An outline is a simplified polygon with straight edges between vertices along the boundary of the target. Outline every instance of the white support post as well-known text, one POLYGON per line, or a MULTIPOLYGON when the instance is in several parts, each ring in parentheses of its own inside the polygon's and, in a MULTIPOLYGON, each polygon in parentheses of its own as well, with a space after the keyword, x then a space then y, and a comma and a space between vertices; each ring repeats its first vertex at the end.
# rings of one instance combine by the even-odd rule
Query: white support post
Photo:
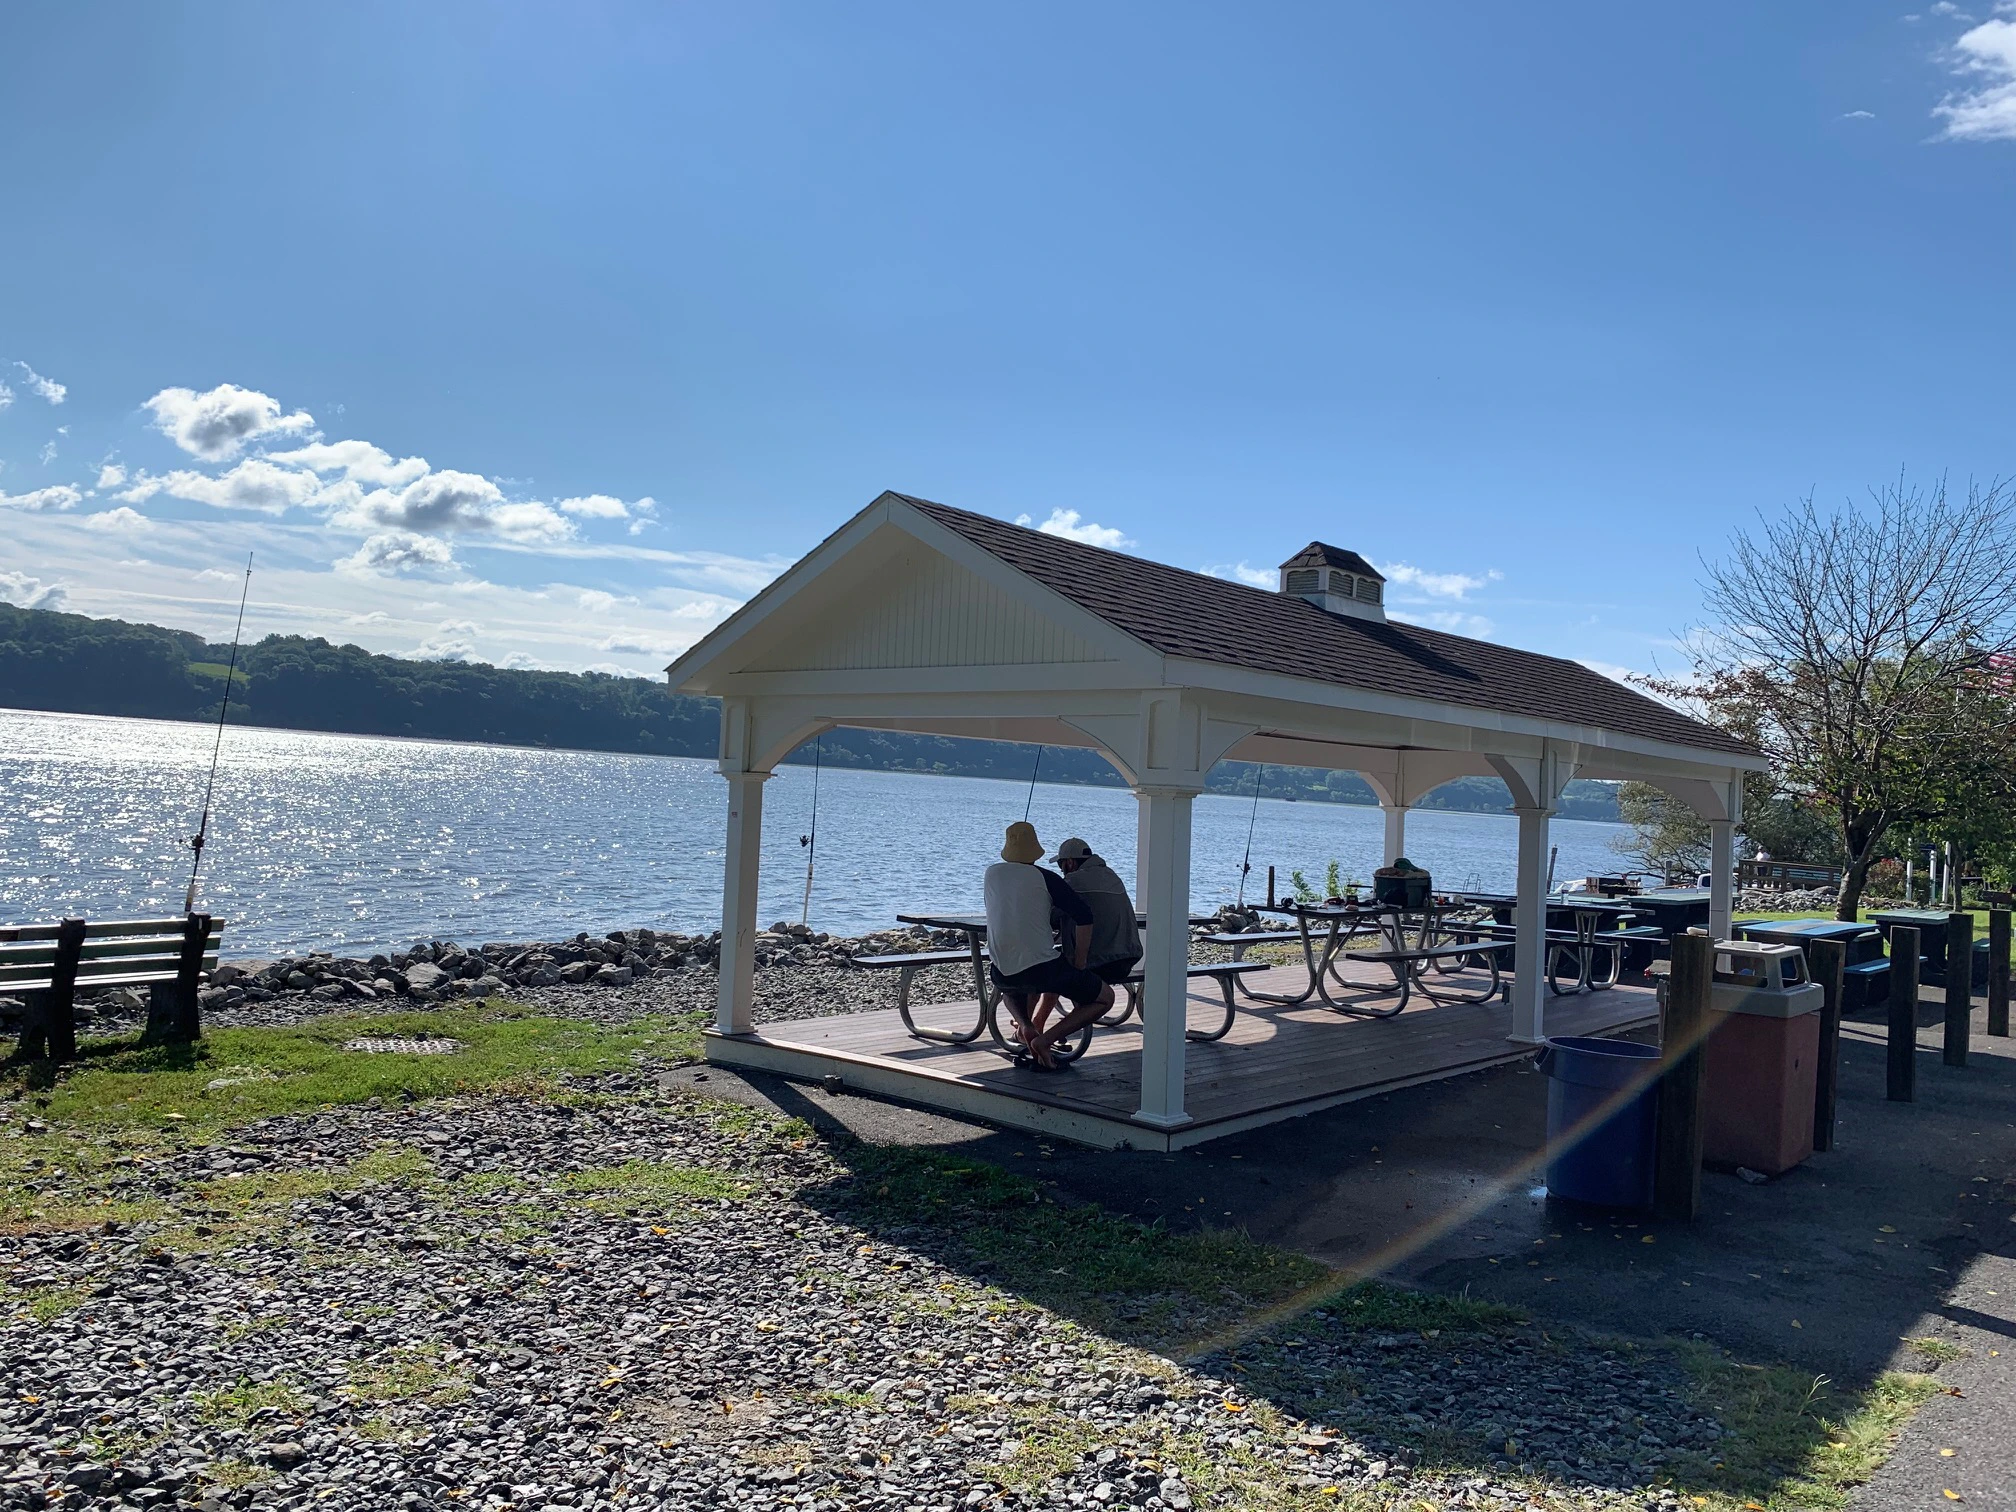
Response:
MULTIPOLYGON (((1136 789, 1137 807, 1137 844, 1134 873, 1135 880, 1133 894, 1137 900, 1145 899, 1148 893, 1150 872, 1149 859, 1152 847, 1151 832, 1151 809, 1147 793, 1136 789)), ((1146 906, 1137 901, 1137 907, 1146 906)))
POLYGON ((1173 1128, 1191 1121, 1184 1109, 1188 977, 1189 887, 1193 791, 1185 788, 1146 787, 1136 790, 1141 801, 1146 854, 1140 903, 1149 921, 1144 940, 1144 982, 1141 997, 1142 1032, 1141 1101, 1134 1119, 1158 1128, 1173 1128))
POLYGON ((1710 820, 1710 887, 1709 930, 1714 941, 1726 940, 1731 937, 1733 916, 1734 844, 1735 823, 1730 820, 1710 820))
POLYGON ((1384 858, 1382 864, 1389 867, 1405 854, 1405 839, 1407 808, 1401 805, 1382 804, 1384 819, 1384 858))
POLYGON ((757 917, 761 851, 763 784, 771 774, 764 772, 726 772, 728 798, 718 999, 716 1028, 723 1034, 748 1034, 753 1028, 754 937, 758 929, 757 917))
POLYGON ((1545 1041, 1544 1009, 1547 945, 1546 876, 1552 808, 1517 807, 1518 837, 1514 916, 1517 964, 1512 983, 1512 1025, 1510 1039, 1518 1043, 1538 1045, 1545 1041))

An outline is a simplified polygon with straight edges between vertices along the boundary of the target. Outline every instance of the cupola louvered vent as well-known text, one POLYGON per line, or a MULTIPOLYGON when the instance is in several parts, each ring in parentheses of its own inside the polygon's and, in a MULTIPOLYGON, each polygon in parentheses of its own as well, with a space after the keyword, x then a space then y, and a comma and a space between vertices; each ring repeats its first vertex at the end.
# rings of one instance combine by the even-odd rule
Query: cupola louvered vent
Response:
POLYGON ((1285 595, 1300 597, 1329 612, 1384 623, 1383 594, 1384 577, 1369 561, 1355 553, 1315 541, 1281 565, 1280 591, 1285 595))

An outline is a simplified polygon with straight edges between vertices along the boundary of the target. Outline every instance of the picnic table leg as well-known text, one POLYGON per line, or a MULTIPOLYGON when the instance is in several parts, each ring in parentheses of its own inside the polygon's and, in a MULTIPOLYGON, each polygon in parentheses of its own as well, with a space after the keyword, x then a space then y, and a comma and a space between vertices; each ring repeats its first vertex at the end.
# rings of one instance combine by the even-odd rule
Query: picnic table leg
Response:
POLYGON ((990 1023, 984 1004, 973 1030, 963 1033, 917 1025, 912 1016, 909 1003, 910 990, 916 973, 922 967, 901 967, 899 973, 896 1006, 907 1031, 915 1038, 933 1042, 951 1044, 967 1044, 978 1038, 986 1029, 990 1023))
POLYGON ((1246 987, 1241 983, 1238 989, 1255 1001, 1284 1006, 1297 1006, 1307 1001, 1319 991, 1320 971, 1309 935, 1307 918, 1298 912, 1296 916, 1300 942, 1309 974, 1309 984, 1298 994, 1291 995, 1260 992, 1246 987))
POLYGON ((1219 980, 1225 1003, 1224 1019, 1215 1030, 1207 1031, 1186 1028, 1186 1038, 1193 1042, 1209 1042, 1223 1039, 1233 1026, 1235 1015, 1235 997, 1232 984, 1235 979, 1221 976, 1219 980))

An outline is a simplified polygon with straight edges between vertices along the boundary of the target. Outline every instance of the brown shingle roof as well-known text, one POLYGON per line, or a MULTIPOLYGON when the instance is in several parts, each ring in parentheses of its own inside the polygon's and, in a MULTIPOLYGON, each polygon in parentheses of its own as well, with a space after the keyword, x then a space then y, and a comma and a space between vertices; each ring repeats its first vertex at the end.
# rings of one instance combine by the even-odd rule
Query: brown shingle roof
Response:
POLYGON ((1415 626, 1333 615, 1301 599, 1090 546, 911 496, 897 495, 937 522, 1162 654, 1597 728, 1711 752, 1752 755, 1756 748, 1574 662, 1415 626))

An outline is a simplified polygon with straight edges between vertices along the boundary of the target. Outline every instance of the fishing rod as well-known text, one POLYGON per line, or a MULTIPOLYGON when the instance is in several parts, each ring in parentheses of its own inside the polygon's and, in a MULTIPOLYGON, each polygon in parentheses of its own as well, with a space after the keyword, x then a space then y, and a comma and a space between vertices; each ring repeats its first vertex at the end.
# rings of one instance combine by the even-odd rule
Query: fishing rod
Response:
POLYGON ((239 651, 254 556, 249 552, 243 585, 213 750, 213 754, 198 831, 189 841, 193 853, 191 874, 185 895, 184 914, 193 914, 202 857, 212 810, 215 784, 221 752, 221 745, 239 651))
POLYGON ((1237 906, 1243 909, 1243 895, 1247 877, 1252 869, 1250 859, 1254 831, 1257 820, 1257 808, 1266 763, 1256 764, 1251 808, 1249 812, 1249 826, 1237 897, 1237 906))
POLYGON ((1044 747, 1039 744, 1032 771, 1025 808, 1024 822, 1028 822, 1033 806, 1033 798, 1042 759, 1044 747))
POLYGON ((812 793, 810 825, 808 833, 800 837, 800 844, 807 849, 807 863, 801 913, 801 925, 809 924, 809 904, 813 881, 816 852, 816 837, 820 776, 823 754, 823 730, 815 742, 814 782, 812 793))

